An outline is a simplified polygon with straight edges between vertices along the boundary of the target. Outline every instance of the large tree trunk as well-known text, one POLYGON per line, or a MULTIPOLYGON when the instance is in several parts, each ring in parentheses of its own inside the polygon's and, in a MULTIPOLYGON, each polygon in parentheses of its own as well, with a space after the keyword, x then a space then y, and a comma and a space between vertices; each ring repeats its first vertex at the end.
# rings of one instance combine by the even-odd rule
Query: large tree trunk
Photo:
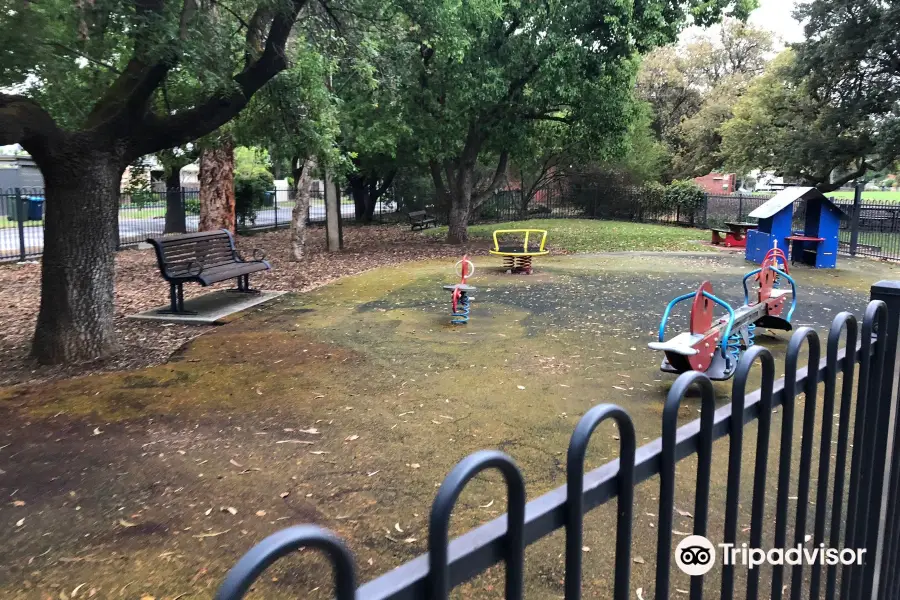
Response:
POLYGON ((313 164, 313 160, 304 160, 301 165, 297 159, 293 160, 294 169, 294 187, 295 205, 292 212, 291 231, 291 247, 293 260, 301 261, 304 256, 308 213, 310 201, 310 191, 311 173, 313 164))
POLYGON ((371 219, 367 217, 370 200, 368 181, 367 177, 358 173, 348 175, 348 179, 354 204, 355 214, 355 220, 358 222, 369 222, 371 219))
POLYGON ((166 177, 166 207, 164 233, 186 233, 186 219, 182 187, 181 186, 180 168, 172 168, 166 177))
POLYGON ((225 139, 216 147, 202 150, 200 161, 200 216, 199 231, 226 229, 233 233, 235 229, 234 161, 234 143, 229 139, 225 139))
POLYGON ((115 350, 114 307, 114 254, 118 227, 119 187, 125 164, 109 154, 92 153, 80 147, 76 152, 54 157, 54 165, 40 164, 45 183, 46 210, 41 282, 41 301, 31 354, 42 364, 75 363, 107 356, 115 350))

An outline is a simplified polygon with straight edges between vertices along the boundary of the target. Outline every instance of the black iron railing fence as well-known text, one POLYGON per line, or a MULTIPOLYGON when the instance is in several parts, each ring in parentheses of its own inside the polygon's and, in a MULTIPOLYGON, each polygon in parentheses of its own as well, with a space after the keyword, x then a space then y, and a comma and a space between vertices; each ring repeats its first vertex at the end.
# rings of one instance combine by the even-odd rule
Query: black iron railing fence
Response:
MULTIPOLYGON (((442 482, 431 510, 427 553, 357 588, 353 555, 332 532, 313 526, 295 526, 268 537, 247 553, 229 572, 217 594, 217 600, 239 600, 267 568, 283 556, 302 548, 321 549, 333 566, 338 600, 447 599, 450 590, 501 562, 505 564, 505 598, 523 598, 524 548, 562 528, 565 532, 565 599, 582 598, 582 522, 588 511, 616 499, 617 519, 612 597, 619 600, 635 597, 631 580, 634 487, 656 476, 659 486, 655 580, 652 589, 645 581, 643 599, 674 597, 671 582, 676 466, 681 463, 681 478, 692 470, 681 461, 696 459, 693 534, 737 544, 740 504, 750 502, 749 546, 762 549, 764 540, 774 539, 771 548, 808 547, 866 549, 862 564, 773 565, 767 581, 761 581, 760 570, 724 565, 712 597, 780 598, 894 599, 900 597, 900 469, 897 435, 898 333, 900 329, 900 281, 874 284, 861 329, 854 315, 842 312, 833 322, 822 359, 818 333, 807 327, 798 328, 789 342, 782 380, 775 381, 776 363, 768 350, 756 345, 743 355, 733 382, 730 403, 717 409, 714 387, 705 375, 691 371, 676 379, 663 408, 661 437, 637 449, 634 425, 626 411, 610 403, 591 408, 578 423, 568 445, 566 485, 526 503, 524 478, 512 458, 495 450, 478 452, 461 461, 442 482), (451 541, 447 530, 456 499, 472 478, 488 469, 500 470, 507 485, 508 513, 451 541), (710 475, 716 440, 729 438, 724 530, 709 532, 710 490, 723 486, 710 475), (620 458, 584 474, 585 452, 594 429, 609 420, 617 424, 620 458), (678 428, 678 413, 684 398, 691 389, 700 391, 700 418, 678 428), (757 429, 753 473, 741 473, 745 431, 751 424, 757 429), (748 379, 757 364, 762 371, 761 388, 747 394, 748 379), (773 439, 773 411, 782 412, 779 439, 773 439), (741 480, 752 476, 751 498, 741 497, 741 480), (766 481, 774 476, 778 482, 774 499, 766 481), (741 589, 736 591, 736 569, 740 568, 741 589), (795 418, 802 424, 795 432, 795 418)), ((703 576, 693 576, 690 585, 690 599, 700 599, 708 585, 703 576)))
MULTIPOLYGON (((521 190, 500 191, 472 212, 472 223, 503 222, 534 218, 581 218, 679 225, 700 228, 721 227, 728 221, 746 221, 751 212, 772 196, 768 195, 707 195, 701 206, 692 210, 660 210, 646 207, 642 187, 611 185, 569 186, 556 184, 529 195, 521 190)), ((840 234, 841 251, 848 254, 900 261, 900 202, 866 199, 855 206, 853 199, 834 200, 845 213, 840 234)), ((23 260, 41 255, 43 246, 43 189, 10 189, 0 192, 0 260, 23 260)), ((185 213, 185 232, 197 231, 199 222, 199 191, 182 189, 170 191, 145 192, 138 195, 123 194, 119 214, 119 245, 125 248, 166 232, 166 205, 173 193, 179 198, 185 213)), ((295 202, 292 192, 281 191, 268 193, 265 200, 247 215, 239 215, 238 229, 244 231, 289 227, 295 202)), ((438 206, 430 199, 405 200, 389 191, 376 202, 371 211, 371 222, 406 222, 406 213, 412 210, 425 210, 441 224, 448 222, 448 208, 438 206)), ((307 217, 309 223, 325 223, 324 193, 318 190, 312 192, 307 217)), ((355 221, 357 209, 348 196, 341 199, 341 218, 346 221, 355 221)), ((795 217, 802 220, 803 211, 801 206, 795 209, 795 217)))

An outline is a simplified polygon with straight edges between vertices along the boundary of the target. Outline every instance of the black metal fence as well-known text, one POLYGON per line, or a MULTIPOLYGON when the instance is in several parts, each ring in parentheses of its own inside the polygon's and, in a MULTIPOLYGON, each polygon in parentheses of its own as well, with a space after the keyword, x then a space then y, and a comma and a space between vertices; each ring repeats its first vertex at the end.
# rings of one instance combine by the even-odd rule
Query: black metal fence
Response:
MULTIPOLYGON (((22 261, 42 256, 44 242, 44 190, 39 188, 0 190, 0 261, 22 261)), ((198 232, 200 210, 199 191, 191 189, 152 191, 120 195, 118 247, 134 246, 150 237, 162 235, 165 231, 167 200, 174 193, 185 212, 184 232, 198 232)), ((265 201, 237 219, 237 231, 273 229, 289 227, 296 202, 292 193, 285 191, 274 191, 266 194, 265 201)), ((373 206, 372 221, 381 222, 405 218, 398 210, 397 203, 387 198, 373 206)), ((323 223, 325 219, 324 194, 320 191, 312 191, 307 217, 308 223, 323 223)), ((356 215, 354 203, 346 198, 341 202, 341 215, 344 220, 353 221, 356 215)))
POLYGON ((672 562, 689 562, 680 545, 673 560, 676 465, 684 478, 693 468, 684 461, 696 461, 692 533, 739 547, 739 538, 748 538, 750 548, 762 550, 765 538, 774 548, 866 549, 862 563, 774 565, 761 582, 761 571, 723 562, 716 582, 699 575, 690 578, 690 598, 695 600, 714 589, 710 597, 734 599, 738 582, 742 598, 757 598, 896 599, 900 596, 900 455, 894 444, 897 438, 898 330, 900 326, 900 281, 874 284, 861 329, 854 315, 842 312, 833 322, 822 359, 818 333, 807 327, 798 328, 789 342, 782 379, 776 381, 776 364, 768 349, 755 345, 742 357, 734 379, 730 403, 717 409, 714 387, 705 375, 693 372, 680 375, 669 392, 662 412, 662 437, 637 449, 634 424, 625 410, 610 403, 593 407, 581 418, 570 440, 566 462, 567 484, 527 503, 524 479, 512 458, 498 451, 479 451, 460 462, 442 483, 431 509, 427 553, 357 588, 354 556, 332 532, 313 526, 295 526, 268 537, 252 549, 229 571, 215 599, 238 600, 276 560, 301 548, 321 549, 334 568, 336 597, 340 600, 446 599, 450 590, 501 562, 505 563, 505 598, 523 598, 525 548, 561 528, 565 531, 565 599, 582 598, 583 521, 586 513, 615 499, 617 508, 613 577, 594 572, 591 579, 612 581, 612 599, 634 598, 631 580, 634 488, 640 483, 657 477, 658 497, 655 586, 643 583, 645 598, 670 599, 672 562), (468 482, 484 470, 498 469, 506 482, 508 513, 451 541, 447 531, 455 503, 468 482), (585 453, 594 430, 605 421, 616 422, 620 458, 584 474, 585 453), (701 410, 698 419, 678 428, 678 414, 685 397, 692 390, 699 391, 701 410), (716 440, 727 438, 727 479, 714 482, 711 472, 716 440), (709 530, 711 487, 719 499, 724 486, 724 529, 709 530), (739 507, 750 505, 750 526, 739 533, 739 507), (761 373, 761 388, 747 394, 748 379, 757 366, 761 373), (755 447, 753 472, 742 474, 742 460, 755 447), (751 497, 741 497, 742 478, 752 478, 751 497), (745 443, 745 429, 756 429, 756 443, 745 443), (781 411, 781 422, 773 427, 773 414, 781 411), (773 476, 778 483, 774 495, 769 485, 773 476))
MULTIPOLYGON (((650 210, 643 203, 643 192, 640 187, 611 185, 569 185, 561 183, 528 194, 519 189, 497 192, 473 212, 471 223, 502 222, 533 218, 582 218, 679 225, 700 228, 721 227, 728 221, 747 221, 749 213, 769 199, 771 195, 707 195, 702 205, 695 210, 650 210)), ((838 199, 834 201, 845 213, 840 233, 841 251, 847 254, 900 261, 900 202, 865 199, 857 207, 851 199, 838 199)), ((43 248, 43 189, 11 189, 0 193, 0 260, 23 260, 40 256, 43 248)), ((124 248, 165 232, 166 197, 174 192, 154 191, 136 195, 122 194, 119 216, 119 245, 124 248)), ((273 229, 289 226, 295 204, 293 194, 286 191, 268 193, 264 202, 245 215, 238 213, 238 231, 273 229)), ((448 222, 448 208, 435 206, 433 199, 418 199, 414 205, 404 205, 403 195, 388 192, 375 203, 371 211, 371 220, 378 223, 403 221, 407 211, 424 209, 442 225, 448 222)), ((174 191, 179 197, 185 212, 185 232, 197 231, 199 222, 199 191, 183 189, 174 191)), ((326 211, 323 192, 313 190, 307 217, 309 223, 324 223, 326 211)), ((350 196, 341 198, 341 218, 346 221, 355 221, 357 210, 350 196)), ((803 203, 795 209, 795 218, 802 227, 803 203)))

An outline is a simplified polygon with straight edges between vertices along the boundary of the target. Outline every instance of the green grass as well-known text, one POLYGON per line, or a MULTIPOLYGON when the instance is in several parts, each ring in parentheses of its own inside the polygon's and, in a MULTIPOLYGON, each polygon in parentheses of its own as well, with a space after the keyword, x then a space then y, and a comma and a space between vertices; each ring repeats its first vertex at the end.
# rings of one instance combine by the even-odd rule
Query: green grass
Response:
MULTIPOLYGON (((900 202, 900 191, 864 191, 862 195, 863 200, 885 200, 897 202, 900 202)), ((854 191, 850 190, 839 190, 837 191, 826 193, 827 196, 842 199, 847 199, 852 200, 854 197, 854 191)))
MULTIPOLYGON (((708 232, 698 229, 624 222, 574 219, 535 219, 531 220, 472 226, 468 230, 471 239, 492 239, 493 230, 523 228, 544 229, 548 231, 547 244, 548 248, 572 252, 651 251, 677 250, 706 251, 711 249, 695 242, 708 238, 708 232)), ((434 236, 446 236, 447 227, 439 227, 425 232, 434 236)))
MULTIPOLYGON (((18 228, 18 221, 10 218, 6 216, 0 216, 0 229, 7 228, 18 228)), ((40 226, 42 223, 42 221, 25 221, 24 226, 40 226)))

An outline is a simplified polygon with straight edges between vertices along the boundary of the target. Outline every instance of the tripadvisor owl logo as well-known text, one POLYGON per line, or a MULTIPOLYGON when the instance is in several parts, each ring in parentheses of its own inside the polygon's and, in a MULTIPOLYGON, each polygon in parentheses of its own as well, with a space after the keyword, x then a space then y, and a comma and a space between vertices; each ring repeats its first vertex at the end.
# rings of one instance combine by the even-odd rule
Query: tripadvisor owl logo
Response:
POLYGON ((686 574, 692 576, 699 576, 704 575, 712 569, 715 563, 716 553, 714 545, 705 537, 697 535, 691 535, 681 540, 676 549, 675 558, 677 566, 686 574))
MULTIPOLYGON (((751 570, 764 564, 775 565, 849 565, 864 565, 866 549, 857 549, 847 548, 839 549, 826 547, 823 543, 809 547, 799 544, 793 547, 764 550, 760 548, 750 548, 745 542, 738 547, 733 543, 719 543, 718 548, 722 564, 728 566, 741 565, 751 570)), ((690 535, 681 540, 676 549, 675 560, 678 567, 688 576, 702 576, 709 572, 718 560, 716 546, 706 537, 698 535, 690 535)))

